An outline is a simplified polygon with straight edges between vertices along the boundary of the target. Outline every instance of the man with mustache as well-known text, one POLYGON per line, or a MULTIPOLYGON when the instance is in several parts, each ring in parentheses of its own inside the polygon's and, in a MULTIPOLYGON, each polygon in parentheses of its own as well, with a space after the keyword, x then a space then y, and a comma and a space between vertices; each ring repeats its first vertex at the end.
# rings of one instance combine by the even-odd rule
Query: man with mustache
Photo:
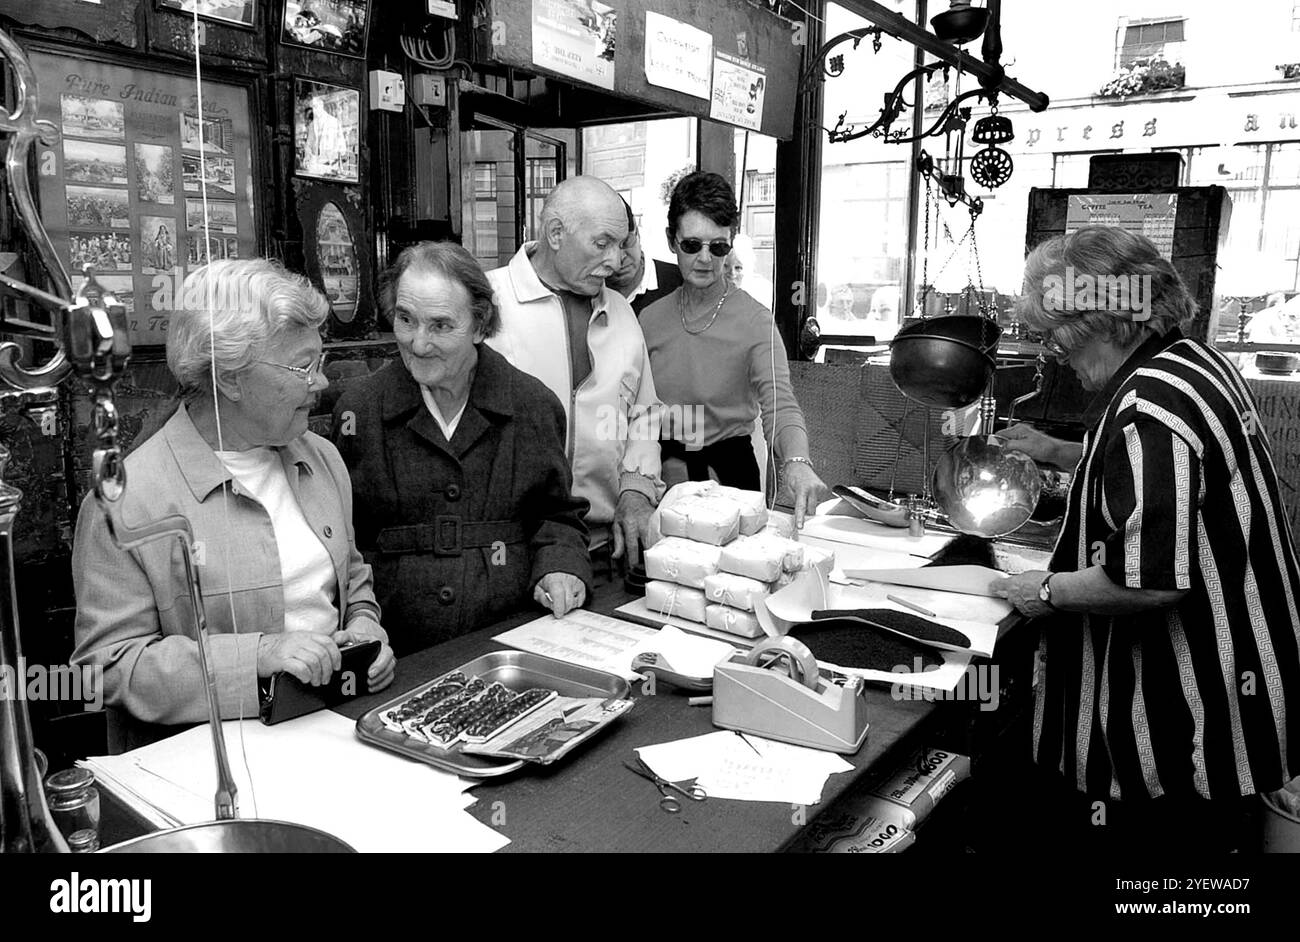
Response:
POLYGON ((624 297, 604 282, 621 268, 628 229, 625 206, 619 194, 597 178, 582 175, 559 183, 543 204, 541 239, 524 244, 508 265, 488 272, 501 316, 501 330, 486 342, 518 368, 543 381, 566 408, 567 450, 574 476, 573 494, 589 500, 588 524, 593 567, 597 581, 612 575, 612 559, 626 558, 630 567, 640 564, 640 551, 648 539, 650 514, 663 492, 655 415, 658 403, 644 338, 634 313, 624 297))

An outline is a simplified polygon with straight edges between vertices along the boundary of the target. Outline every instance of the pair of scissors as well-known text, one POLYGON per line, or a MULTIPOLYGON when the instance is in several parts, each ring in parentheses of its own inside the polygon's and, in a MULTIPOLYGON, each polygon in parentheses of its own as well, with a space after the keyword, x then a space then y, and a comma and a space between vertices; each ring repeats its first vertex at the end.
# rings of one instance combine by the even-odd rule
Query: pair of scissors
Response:
POLYGON ((639 768, 625 762, 624 766, 634 773, 654 783, 661 794, 659 805, 665 813, 679 813, 683 805, 679 798, 668 793, 671 790, 692 801, 703 802, 708 798, 704 789, 696 784, 684 787, 668 781, 658 776, 639 755, 637 761, 639 768))

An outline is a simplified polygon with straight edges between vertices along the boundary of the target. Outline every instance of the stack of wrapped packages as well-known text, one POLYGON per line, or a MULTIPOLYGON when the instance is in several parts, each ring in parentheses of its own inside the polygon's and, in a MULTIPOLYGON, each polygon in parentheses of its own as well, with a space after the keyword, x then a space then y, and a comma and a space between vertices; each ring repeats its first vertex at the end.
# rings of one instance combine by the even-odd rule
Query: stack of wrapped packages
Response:
POLYGON ((659 539, 644 555, 647 579, 646 603, 651 612, 703 624, 710 628, 747 639, 764 635, 755 614, 755 602, 789 583, 798 573, 817 567, 825 577, 833 566, 833 554, 794 541, 794 526, 787 515, 767 511, 762 493, 723 486, 711 481, 681 483, 668 492, 652 520, 652 536, 659 539))

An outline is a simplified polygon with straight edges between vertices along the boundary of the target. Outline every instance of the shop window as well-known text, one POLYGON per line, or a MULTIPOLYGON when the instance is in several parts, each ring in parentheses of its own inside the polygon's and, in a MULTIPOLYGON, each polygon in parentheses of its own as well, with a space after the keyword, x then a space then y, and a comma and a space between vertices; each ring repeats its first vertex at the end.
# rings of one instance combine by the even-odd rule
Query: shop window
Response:
POLYGON ((538 240, 541 235, 541 219, 542 209, 546 196, 556 187, 556 163, 554 157, 528 157, 527 162, 527 205, 526 240, 538 240))
POLYGON ((472 250, 476 258, 487 268, 496 267, 498 261, 497 166, 496 162, 478 162, 474 169, 473 239, 472 250))
POLYGON ((669 247, 665 231, 667 224, 667 200, 673 180, 696 168, 698 128, 695 118, 674 118, 586 127, 582 129, 582 173, 600 178, 625 197, 637 219, 643 248, 649 258, 675 263, 676 257, 669 247))
POLYGON ((754 132, 737 130, 735 134, 736 158, 736 179, 732 182, 736 188, 741 214, 740 229, 736 239, 737 257, 744 267, 740 284, 745 291, 771 309, 775 302, 775 289, 773 283, 775 264, 776 140, 754 132))
POLYGON ((1155 59, 1161 59, 1173 63, 1181 61, 1184 38, 1184 19, 1171 19, 1159 21, 1130 21, 1125 27, 1117 53, 1119 68, 1148 64, 1155 59))

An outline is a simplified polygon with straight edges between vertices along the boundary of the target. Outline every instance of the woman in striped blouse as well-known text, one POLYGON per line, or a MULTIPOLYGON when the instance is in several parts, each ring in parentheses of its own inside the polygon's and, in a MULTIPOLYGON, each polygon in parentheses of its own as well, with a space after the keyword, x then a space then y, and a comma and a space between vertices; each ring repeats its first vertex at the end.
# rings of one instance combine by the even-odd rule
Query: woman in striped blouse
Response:
POLYGON ((1068 363, 1096 398, 1084 417, 1088 430, 1082 445, 1060 442, 1021 424, 1002 434, 1036 460, 1075 471, 1064 522, 1048 571, 1008 577, 1000 593, 1027 616, 1042 616, 1034 715, 1035 759, 1051 784, 1061 787, 1049 817, 1097 848, 1231 847, 1245 842, 1255 794, 1277 790, 1300 770, 1300 571, 1268 439, 1251 394, 1236 368, 1212 347, 1185 337, 1178 328, 1195 314, 1194 301, 1173 267, 1147 238, 1099 226, 1037 246, 1027 261, 1022 318, 1058 360, 1068 363))

